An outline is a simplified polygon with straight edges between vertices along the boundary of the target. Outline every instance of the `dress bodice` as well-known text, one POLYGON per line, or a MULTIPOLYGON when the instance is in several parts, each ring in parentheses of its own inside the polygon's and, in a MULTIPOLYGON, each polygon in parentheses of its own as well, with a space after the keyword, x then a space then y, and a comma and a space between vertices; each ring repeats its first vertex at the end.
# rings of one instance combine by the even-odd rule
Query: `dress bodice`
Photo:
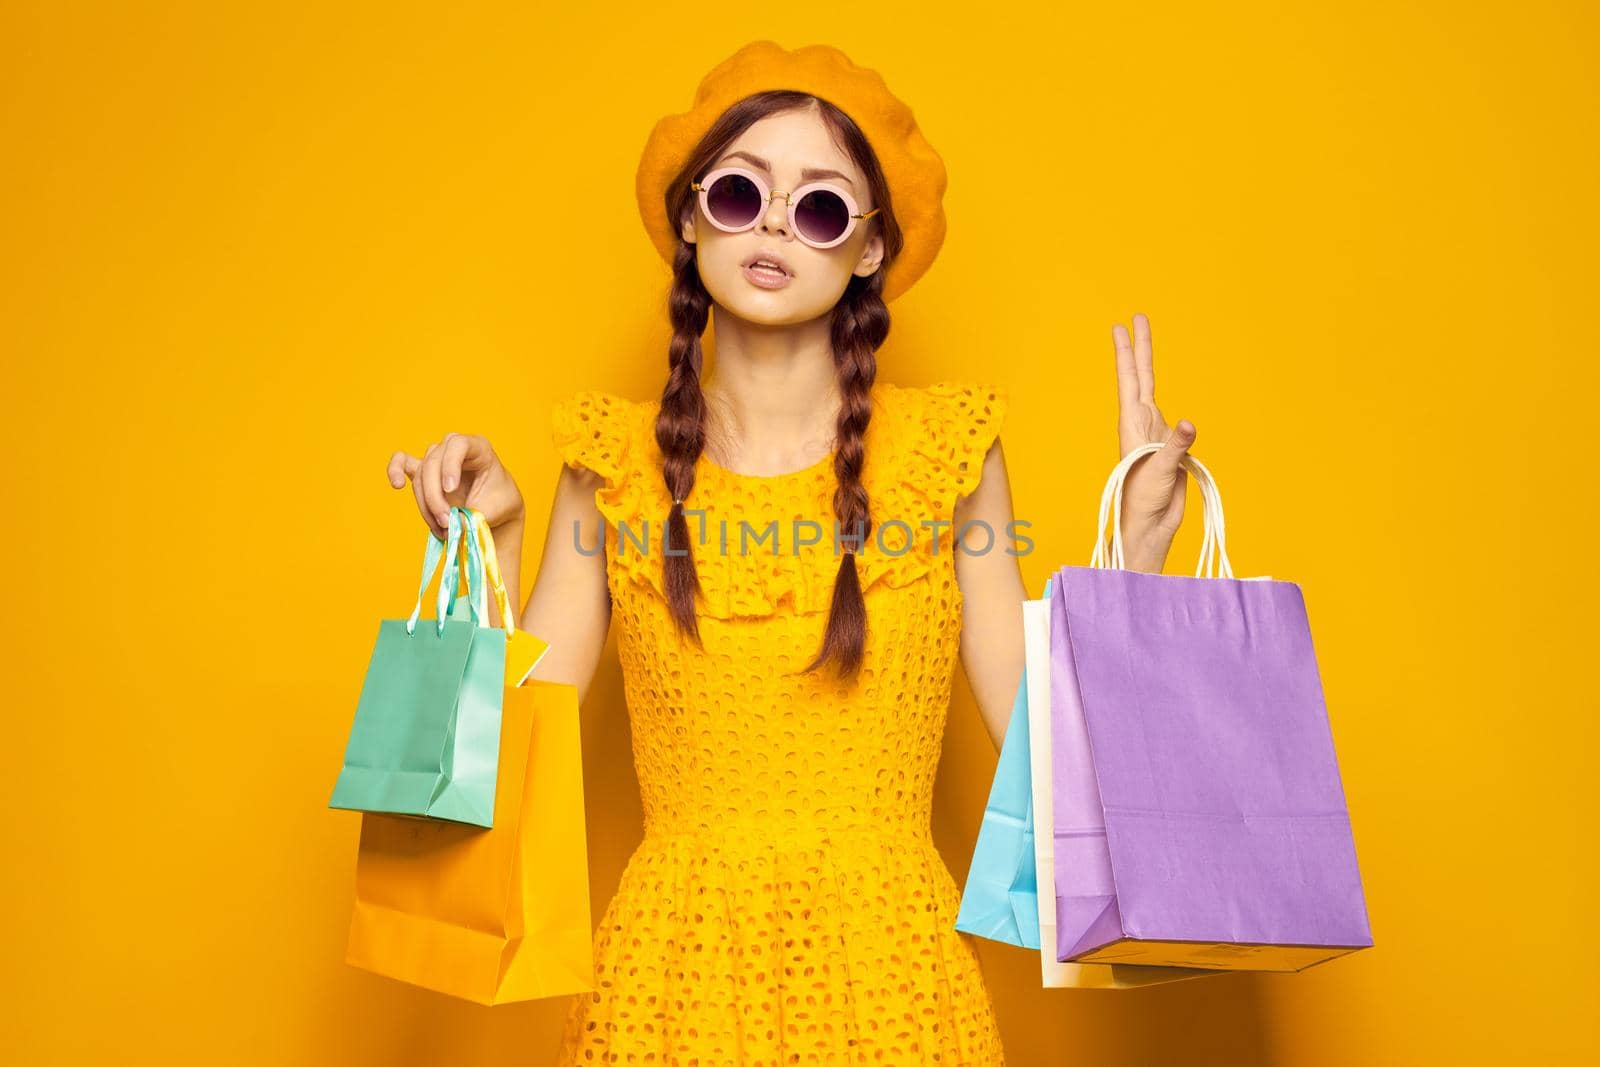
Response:
POLYGON ((564 461, 592 469, 605 480, 595 499, 605 521, 607 570, 647 830, 695 831, 736 821, 834 827, 868 825, 926 834, 935 771, 959 648, 962 596, 955 580, 953 514, 957 499, 974 489, 1006 408, 1006 395, 995 387, 943 381, 923 388, 875 384, 862 475, 873 524, 857 562, 868 617, 864 664, 854 682, 835 681, 830 664, 809 675, 799 673, 820 648, 841 556, 835 553, 832 496, 836 485, 831 456, 801 471, 769 476, 734 473, 702 456, 685 507, 702 594, 697 606, 703 648, 676 631, 662 595, 663 534, 671 503, 653 430, 659 402, 637 402, 591 390, 562 399, 553 418, 554 438, 564 461))

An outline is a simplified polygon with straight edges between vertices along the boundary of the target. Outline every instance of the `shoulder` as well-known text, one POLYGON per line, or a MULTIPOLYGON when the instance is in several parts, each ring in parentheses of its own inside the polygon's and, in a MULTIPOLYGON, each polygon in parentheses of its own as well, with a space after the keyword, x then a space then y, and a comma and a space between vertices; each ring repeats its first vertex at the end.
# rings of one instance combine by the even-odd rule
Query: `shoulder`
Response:
POLYGON ((990 440, 997 435, 1009 407, 1009 392, 1003 387, 992 383, 967 380, 943 380, 923 387, 921 391, 927 415, 970 434, 988 433, 990 440))
POLYGON ((909 476, 925 484, 927 491, 945 507, 953 506, 955 498, 971 494, 979 484, 986 456, 997 439, 1011 404, 1007 388, 987 381, 946 379, 922 386, 885 385, 885 414, 893 427, 896 441, 905 445, 905 456, 914 467, 909 476))
POLYGON ((886 409, 896 415, 911 415, 919 418, 999 425, 1007 411, 1010 399, 1008 389, 995 383, 976 380, 945 379, 927 385, 913 386, 884 382, 876 384, 873 391, 883 402, 886 409))
POLYGON ((550 420, 552 442, 566 465, 585 467, 611 480, 618 479, 632 456, 636 455, 643 421, 651 404, 602 390, 588 389, 558 397, 552 408, 550 420))
POLYGON ((998 435, 1010 406, 1009 390, 997 384, 970 380, 943 380, 921 386, 881 385, 880 389, 890 421, 911 424, 905 428, 943 444, 981 448, 980 457, 998 435))

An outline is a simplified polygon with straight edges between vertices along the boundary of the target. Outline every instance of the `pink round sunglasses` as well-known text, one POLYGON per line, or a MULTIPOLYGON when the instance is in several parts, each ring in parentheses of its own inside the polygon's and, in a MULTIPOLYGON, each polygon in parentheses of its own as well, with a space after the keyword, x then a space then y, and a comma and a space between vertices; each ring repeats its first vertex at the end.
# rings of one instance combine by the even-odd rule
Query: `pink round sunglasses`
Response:
POLYGON ((726 232, 740 232, 753 228, 765 213, 767 204, 776 196, 784 195, 787 207, 790 230, 801 240, 812 247, 823 249, 838 245, 850 236, 858 222, 879 213, 881 207, 865 213, 857 213, 857 204, 848 192, 822 182, 806 184, 789 193, 773 192, 758 173, 743 167, 729 166, 709 172, 702 181, 692 183, 691 188, 698 193, 702 212, 711 223, 726 232))

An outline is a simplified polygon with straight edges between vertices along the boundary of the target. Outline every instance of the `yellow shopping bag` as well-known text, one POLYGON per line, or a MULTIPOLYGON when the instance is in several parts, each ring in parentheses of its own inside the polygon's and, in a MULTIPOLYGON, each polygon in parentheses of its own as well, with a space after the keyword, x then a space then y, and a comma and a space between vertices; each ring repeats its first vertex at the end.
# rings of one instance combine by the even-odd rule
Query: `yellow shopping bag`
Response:
POLYGON ((593 991, 592 937, 576 687, 534 680, 506 689, 493 829, 363 812, 356 880, 356 895, 346 959, 360 968, 487 1005, 593 991))

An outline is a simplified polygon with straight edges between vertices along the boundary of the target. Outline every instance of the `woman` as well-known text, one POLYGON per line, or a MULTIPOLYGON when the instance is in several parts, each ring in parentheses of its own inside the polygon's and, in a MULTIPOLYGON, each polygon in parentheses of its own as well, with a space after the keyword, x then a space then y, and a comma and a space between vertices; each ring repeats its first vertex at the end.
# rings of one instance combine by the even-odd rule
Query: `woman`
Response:
MULTIPOLYGON (((565 461, 523 627, 553 641, 534 676, 588 687, 615 614, 646 830, 594 935, 596 990, 571 1001, 560 1062, 1002 1064, 994 1011, 970 937, 953 929, 960 893, 929 836, 931 798, 957 654, 961 659, 997 749, 1024 665, 1019 604, 1026 596, 1012 543, 1010 495, 998 435, 1008 398, 999 388, 950 381, 915 389, 877 382, 875 354, 890 328, 886 305, 929 265, 943 236, 944 167, 879 77, 822 45, 791 52, 756 41, 704 79, 693 110, 658 123, 639 169, 639 196, 648 229, 672 265, 670 369, 660 399, 646 404, 591 390, 561 400, 554 414, 554 440, 565 461), (701 338, 715 309, 716 369, 703 367, 701 338)), ((1161 438, 1171 446, 1141 462, 1125 483, 1124 526, 1131 566, 1159 571, 1183 511, 1181 453, 1194 440, 1192 425, 1170 435, 1153 402, 1148 327, 1137 317, 1138 352, 1116 328, 1122 451, 1161 438)), ((410 481, 424 520, 441 535, 452 503, 480 508, 492 526, 510 595, 517 597, 525 508, 514 481, 482 435, 448 434, 419 457, 396 452, 388 471, 396 489, 410 481)))

